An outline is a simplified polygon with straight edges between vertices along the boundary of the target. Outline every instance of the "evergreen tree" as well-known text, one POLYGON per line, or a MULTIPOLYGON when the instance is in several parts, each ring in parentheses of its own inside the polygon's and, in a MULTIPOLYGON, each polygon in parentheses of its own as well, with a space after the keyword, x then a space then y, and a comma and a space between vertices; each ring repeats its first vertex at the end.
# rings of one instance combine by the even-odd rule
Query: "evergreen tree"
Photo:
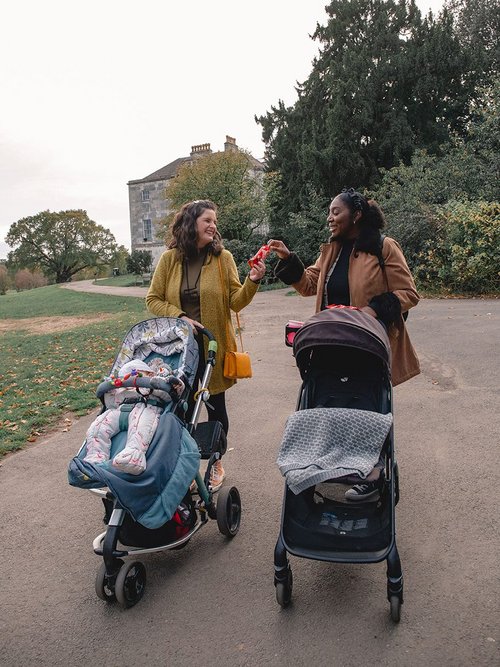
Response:
POLYGON ((454 13, 445 9, 436 20, 431 13, 423 19, 413 0, 332 0, 326 8, 328 20, 325 26, 318 24, 312 38, 318 41, 320 50, 308 79, 297 87, 298 101, 290 108, 281 102, 264 116, 256 119, 261 125, 268 169, 280 173, 281 193, 276 194, 271 227, 305 209, 311 192, 322 198, 331 197, 346 185, 372 189, 380 179, 381 172, 401 163, 408 164, 417 147, 435 154, 450 135, 464 135, 470 118, 469 110, 475 91, 472 57, 467 45, 462 46, 454 29, 454 13))

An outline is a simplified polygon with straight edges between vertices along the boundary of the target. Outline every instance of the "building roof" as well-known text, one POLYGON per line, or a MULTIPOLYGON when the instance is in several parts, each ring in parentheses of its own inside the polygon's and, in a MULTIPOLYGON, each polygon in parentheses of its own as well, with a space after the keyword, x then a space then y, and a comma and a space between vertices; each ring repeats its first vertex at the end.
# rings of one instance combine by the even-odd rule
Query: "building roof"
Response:
MULTIPOLYGON (((132 180, 127 183, 128 185, 158 181, 167 180, 174 177, 183 163, 193 161, 195 155, 204 155, 213 154, 210 148, 210 144, 203 144, 201 145, 192 147, 192 151, 190 156, 177 158, 177 159, 152 173, 142 179, 132 180)), ((264 170, 264 164, 250 154, 246 154, 253 169, 264 170)), ((217 153, 225 152, 229 150, 239 150, 233 137, 226 137, 225 150, 217 153)))
POLYGON ((161 168, 149 175, 141 179, 133 180, 129 181, 128 184, 136 184, 144 182, 148 182, 162 180, 167 180, 175 176, 181 165, 185 162, 190 162, 191 160, 190 156, 179 158, 161 168))

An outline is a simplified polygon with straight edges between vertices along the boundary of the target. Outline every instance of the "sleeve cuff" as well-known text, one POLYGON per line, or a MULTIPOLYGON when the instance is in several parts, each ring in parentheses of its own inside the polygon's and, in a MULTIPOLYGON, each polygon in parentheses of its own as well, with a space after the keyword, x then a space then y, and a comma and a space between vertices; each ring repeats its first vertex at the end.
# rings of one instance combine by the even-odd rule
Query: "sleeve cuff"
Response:
POLYGON ((275 268, 275 276, 285 284, 290 285, 299 282, 304 272, 304 266, 302 262, 295 253, 292 252, 286 260, 279 260, 275 268))
POLYGON ((386 292, 372 298, 368 304, 377 314, 377 318, 381 320, 386 326, 397 323, 401 317, 401 305, 399 299, 391 292, 386 292))

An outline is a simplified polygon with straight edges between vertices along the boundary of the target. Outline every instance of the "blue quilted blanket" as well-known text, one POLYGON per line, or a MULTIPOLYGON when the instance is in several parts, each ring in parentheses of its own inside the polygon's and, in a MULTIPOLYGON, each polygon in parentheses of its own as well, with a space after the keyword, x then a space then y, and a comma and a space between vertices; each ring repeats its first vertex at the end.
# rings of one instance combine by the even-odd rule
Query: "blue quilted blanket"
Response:
MULTIPOLYGON (((146 454, 147 464, 146 470, 140 475, 132 475, 120 472, 112 467, 109 462, 102 464, 93 464, 82 461, 86 452, 85 447, 69 462, 68 477, 70 485, 82 488, 97 488, 107 486, 121 504, 131 515, 133 519, 149 529, 158 528, 170 520, 178 505, 186 493, 199 468, 200 454, 197 444, 178 417, 170 412, 163 412, 157 430, 146 454)), ((112 455, 118 451, 114 445, 112 455)), ((123 438, 125 442, 126 433, 122 433, 123 438)))

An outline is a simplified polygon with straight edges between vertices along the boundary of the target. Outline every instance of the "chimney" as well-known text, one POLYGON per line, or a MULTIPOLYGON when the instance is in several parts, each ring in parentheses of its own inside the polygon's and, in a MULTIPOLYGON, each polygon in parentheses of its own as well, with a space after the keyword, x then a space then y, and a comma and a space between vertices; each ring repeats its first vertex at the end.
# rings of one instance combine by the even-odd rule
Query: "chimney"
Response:
POLYGON ((204 143, 206 144, 195 145, 191 147, 191 152, 190 156, 192 159, 206 155, 211 154, 212 152, 210 147, 210 143, 204 143))
POLYGON ((226 140, 224 144, 224 150, 225 152, 232 151, 237 151, 238 147, 236 143, 236 139, 227 135, 226 136, 226 140))

